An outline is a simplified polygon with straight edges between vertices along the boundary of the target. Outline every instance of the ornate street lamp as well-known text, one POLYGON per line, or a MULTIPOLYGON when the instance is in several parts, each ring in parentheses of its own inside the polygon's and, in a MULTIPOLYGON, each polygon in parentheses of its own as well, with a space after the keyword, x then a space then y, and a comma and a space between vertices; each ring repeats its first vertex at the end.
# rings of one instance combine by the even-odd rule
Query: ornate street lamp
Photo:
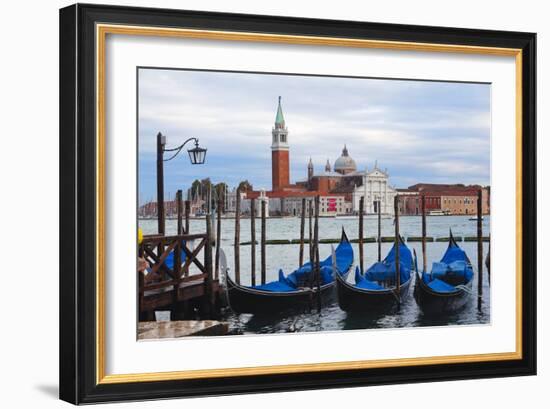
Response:
POLYGON ((174 159, 188 142, 194 141, 195 147, 188 150, 189 157, 191 164, 195 165, 200 164, 204 164, 207 150, 207 149, 199 147, 199 140, 193 137, 189 138, 179 146, 174 148, 166 149, 166 137, 159 132, 157 135, 157 205, 158 227, 158 234, 165 235, 165 222, 164 199, 164 168, 163 163, 174 159), (168 159, 164 159, 164 152, 175 152, 168 159))

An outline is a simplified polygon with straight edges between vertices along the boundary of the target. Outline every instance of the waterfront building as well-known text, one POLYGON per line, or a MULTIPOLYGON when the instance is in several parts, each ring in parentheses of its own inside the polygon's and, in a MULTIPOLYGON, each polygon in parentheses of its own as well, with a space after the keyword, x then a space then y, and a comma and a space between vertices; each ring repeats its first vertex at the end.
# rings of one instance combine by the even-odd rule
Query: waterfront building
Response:
MULTIPOLYGON (((255 211, 258 218, 261 214, 261 205, 262 201, 266 201, 266 209, 268 209, 268 213, 273 211, 277 208, 271 208, 278 203, 272 203, 269 198, 266 194, 265 190, 260 190, 258 195, 255 199, 255 211)), ((238 189, 234 188, 227 193, 226 206, 226 213, 236 213, 236 208, 237 190, 238 189)), ((243 192, 240 192, 240 196, 241 200, 240 204, 241 214, 251 214, 251 201, 247 191, 243 192)))
POLYGON ((399 189, 398 192, 400 196, 400 213, 404 215, 418 215, 422 213, 421 204, 421 196, 425 196, 426 210, 426 214, 449 215, 468 215, 477 214, 477 196, 480 188, 482 191, 482 213, 485 215, 490 213, 490 188, 477 185, 449 184, 432 184, 420 183, 405 189, 399 189))

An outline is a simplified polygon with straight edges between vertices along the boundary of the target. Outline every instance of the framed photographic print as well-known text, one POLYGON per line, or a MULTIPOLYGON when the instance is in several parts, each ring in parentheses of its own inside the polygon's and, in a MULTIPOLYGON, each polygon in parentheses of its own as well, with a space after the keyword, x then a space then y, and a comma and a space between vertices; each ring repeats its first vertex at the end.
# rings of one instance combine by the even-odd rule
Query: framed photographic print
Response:
POLYGON ((106 6, 76 5, 60 10, 60 150, 61 165, 60 322, 60 398, 81 403, 525 375, 536 374, 536 279, 535 34, 281 17, 106 6))

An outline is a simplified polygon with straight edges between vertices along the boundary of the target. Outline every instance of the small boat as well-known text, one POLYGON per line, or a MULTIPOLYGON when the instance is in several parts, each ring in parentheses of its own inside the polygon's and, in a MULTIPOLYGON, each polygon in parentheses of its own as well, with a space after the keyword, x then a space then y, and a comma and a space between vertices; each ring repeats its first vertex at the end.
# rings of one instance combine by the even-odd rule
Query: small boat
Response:
POLYGON ((383 261, 375 263, 362 274, 357 266, 355 272, 355 284, 347 283, 344 277, 337 276, 337 288, 338 302, 341 309, 347 312, 357 312, 366 313, 391 309, 407 296, 408 292, 416 266, 416 261, 413 257, 411 252, 400 236, 399 244, 400 288, 398 293, 396 286, 396 254, 395 243, 383 261))
MULTIPOLYGON (((476 216, 472 216, 471 218, 470 216, 468 220, 471 221, 477 221, 478 219, 478 217, 476 216)), ((484 219, 484 218, 482 215, 481 218, 482 222, 484 219)))
POLYGON ((456 242, 450 231, 450 238, 448 247, 440 262, 434 262, 430 273, 424 272, 420 275, 417 271, 417 277, 414 292, 414 296, 418 305, 424 313, 446 313, 456 311, 464 307, 469 299, 472 292, 473 272, 473 268, 469 259, 465 252, 456 242))
MULTIPOLYGON (((308 262, 287 276, 280 269, 278 280, 255 286, 245 286, 235 283, 225 272, 227 297, 228 303, 232 310, 238 313, 250 313, 254 314, 277 313, 291 310, 302 311, 314 304, 318 294, 316 285, 311 285, 313 278, 311 264, 308 262)), ((347 277, 353 262, 353 249, 343 229, 342 230, 341 240, 334 252, 336 272, 333 267, 333 254, 320 262, 320 294, 322 303, 326 304, 334 300, 335 276, 347 277)))
POLYGON ((448 213, 442 210, 431 210, 433 211, 429 211, 428 214, 430 216, 444 216, 448 214, 448 213))

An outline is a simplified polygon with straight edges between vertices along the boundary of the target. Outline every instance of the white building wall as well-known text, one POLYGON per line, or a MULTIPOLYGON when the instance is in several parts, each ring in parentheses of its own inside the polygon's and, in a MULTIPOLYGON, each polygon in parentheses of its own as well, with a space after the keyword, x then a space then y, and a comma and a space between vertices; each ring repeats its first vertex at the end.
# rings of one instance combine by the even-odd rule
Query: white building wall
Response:
POLYGON ((363 185, 356 187, 352 195, 353 212, 359 212, 359 204, 361 197, 364 197, 365 205, 365 214, 376 214, 374 202, 379 200, 381 204, 381 213, 387 215, 394 215, 394 198, 397 193, 395 189, 389 185, 388 181, 389 177, 386 173, 376 168, 370 172, 367 171, 363 177, 363 185))

